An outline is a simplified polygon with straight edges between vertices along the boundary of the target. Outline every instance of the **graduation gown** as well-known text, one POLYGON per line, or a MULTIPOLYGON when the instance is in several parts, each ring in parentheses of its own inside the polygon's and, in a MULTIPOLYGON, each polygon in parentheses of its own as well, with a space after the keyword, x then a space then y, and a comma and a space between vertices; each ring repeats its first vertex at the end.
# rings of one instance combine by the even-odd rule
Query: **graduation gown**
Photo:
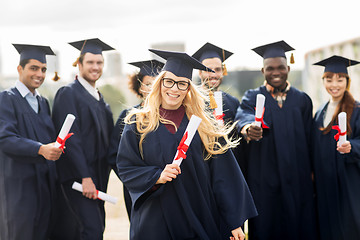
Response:
MULTIPOLYGON (((75 180, 81 183, 82 178, 91 177, 98 191, 106 192, 111 167, 108 163, 107 156, 111 132, 113 128, 113 124, 112 113, 108 104, 104 100, 102 95, 99 102, 76 80, 68 85, 63 87, 58 90, 54 99, 53 112, 53 120, 56 130, 59 131, 68 113, 73 114, 76 118, 70 131, 75 134, 66 141, 66 148, 64 153, 57 163, 57 168, 60 180, 65 190, 66 198, 80 210, 74 209, 77 215, 86 214, 81 220, 81 225, 92 224, 97 224, 93 228, 99 228, 97 221, 93 220, 93 213, 89 212, 87 214, 86 206, 82 201, 88 200, 70 187, 75 180)), ((105 217, 104 202, 96 199, 101 226, 103 232, 105 225, 105 217)), ((63 227, 66 229, 74 225, 65 226, 69 223, 63 215, 61 222, 58 225, 58 233, 62 233, 69 230, 62 231, 63 227)), ((69 210, 63 205, 60 211, 65 214, 69 210)), ((67 240, 71 237, 66 236, 67 240)), ((98 230, 96 234, 100 234, 98 230)), ((93 204, 88 201, 88 204, 93 204)))
POLYGON ((328 103, 321 107, 317 112, 314 119, 313 139, 314 155, 314 169, 316 188, 317 204, 321 239, 331 240, 332 239, 342 239, 351 240, 360 239, 360 190, 359 186, 360 180, 360 107, 359 102, 356 102, 351 118, 350 122, 352 134, 347 136, 348 140, 351 144, 351 152, 346 154, 340 154, 336 149, 337 141, 333 138, 337 131, 331 130, 327 135, 318 129, 323 127, 323 121, 328 103))
POLYGON ((53 220, 53 213, 50 209, 55 205, 56 191, 56 175, 55 162, 47 160, 37 153, 41 145, 55 141, 55 130, 50 115, 50 111, 48 101, 44 98, 40 96, 39 103, 39 114, 35 113, 25 98, 24 99, 15 87, 0 93, 0 239, 46 239, 49 232, 47 226, 52 224, 53 220))
POLYGON ((271 129, 263 129, 263 138, 258 141, 251 141, 244 147, 246 151, 245 168, 246 178, 255 201, 259 216, 249 221, 249 238, 254 239, 314 239, 316 235, 314 202, 313 197, 313 186, 311 178, 311 166, 309 149, 312 118, 312 102, 306 94, 292 87, 288 92, 282 109, 263 85, 257 89, 249 90, 245 93, 235 119, 239 121, 237 127, 239 131, 247 124, 254 122, 255 118, 256 95, 260 93, 266 96, 264 121, 271 129))
MULTIPOLYGON (((108 157, 109 164, 114 165, 116 165, 116 159, 119 145, 122 133, 125 125, 124 120, 126 116, 131 109, 124 109, 120 114, 115 124, 113 131, 112 131, 110 143, 108 157)), ((123 192, 125 204, 128 215, 129 219, 131 215, 131 198, 127 189, 124 185, 123 187, 123 192)), ((141 104, 135 106, 132 108, 139 108, 141 104)), ((117 170, 116 173, 118 174, 117 170)))
POLYGON ((180 166, 182 173, 173 181, 158 185, 158 190, 153 190, 154 186, 166 164, 172 163, 176 150, 188 123, 188 119, 185 115, 176 134, 171 134, 164 125, 160 123, 159 128, 155 131, 148 134, 143 143, 143 153, 144 159, 141 158, 139 148, 139 138, 135 124, 125 126, 120 142, 117 163, 119 174, 124 184, 129 190, 133 205, 131 218, 130 235, 130 240, 141 239, 188 239, 227 239, 232 235, 230 231, 241 226, 245 220, 257 214, 252 198, 240 169, 231 151, 221 155, 215 156, 211 160, 204 161, 203 154, 203 147, 198 132, 194 137, 187 152, 187 157, 180 166))

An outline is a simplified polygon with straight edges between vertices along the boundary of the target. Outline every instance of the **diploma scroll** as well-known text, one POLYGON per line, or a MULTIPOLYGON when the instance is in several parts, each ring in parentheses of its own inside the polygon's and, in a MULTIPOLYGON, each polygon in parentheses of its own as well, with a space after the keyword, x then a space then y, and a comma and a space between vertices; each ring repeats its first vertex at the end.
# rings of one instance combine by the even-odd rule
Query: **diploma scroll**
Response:
POLYGON ((214 92, 214 98, 216 102, 217 106, 217 108, 215 108, 214 113, 215 118, 220 125, 222 125, 224 124, 223 117, 224 117, 223 110, 223 104, 222 93, 221 91, 218 91, 214 92))
POLYGON ((75 116, 71 114, 68 114, 63 124, 56 141, 55 143, 55 147, 64 149, 65 143, 65 141, 73 134, 69 134, 69 132, 72 126, 75 119, 75 116))
POLYGON ((264 112, 265 96, 261 94, 257 94, 256 102, 255 117, 255 125, 259 127, 262 127, 263 117, 264 112))
MULTIPOLYGON (((101 200, 109 202, 115 204, 117 203, 118 199, 103 192, 97 190, 97 198, 101 200)), ((82 186, 83 185, 77 182, 74 182, 72 186, 73 189, 79 191, 79 192, 83 192, 82 186)))
POLYGON ((340 114, 339 112, 338 119, 340 131, 339 136, 339 144, 340 146, 345 143, 347 139, 346 135, 347 129, 347 114, 345 112, 341 112, 340 114))
POLYGON ((180 166, 182 160, 186 158, 186 152, 202 120, 202 119, 194 115, 192 115, 186 129, 182 139, 177 149, 178 149, 176 153, 172 163, 174 163, 180 166))

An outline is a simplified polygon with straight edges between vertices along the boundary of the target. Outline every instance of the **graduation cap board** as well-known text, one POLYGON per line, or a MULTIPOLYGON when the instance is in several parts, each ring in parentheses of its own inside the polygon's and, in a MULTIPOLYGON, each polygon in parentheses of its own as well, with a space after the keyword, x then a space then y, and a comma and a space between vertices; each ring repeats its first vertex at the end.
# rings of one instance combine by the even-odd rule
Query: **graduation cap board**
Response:
POLYGON ((223 62, 234 53, 231 52, 216 46, 208 42, 207 43, 203 45, 200 49, 195 52, 192 56, 193 57, 201 62, 205 59, 212 58, 218 58, 223 62))
POLYGON ((160 72, 164 65, 164 63, 157 60, 148 60, 146 61, 132 62, 128 64, 130 64, 139 68, 141 68, 140 69, 139 73, 145 76, 153 76, 151 77, 157 76, 160 72))
MULTIPOLYGON (((293 48, 284 41, 280 41, 264 45, 251 49, 254 51, 264 59, 271 58, 282 57, 286 58, 285 52, 291 51, 296 49, 293 48)), ((290 63, 294 63, 293 55, 291 55, 290 63)))
MULTIPOLYGON (((69 44, 79 50, 80 50, 80 55, 84 54, 88 52, 94 54, 102 54, 103 51, 114 50, 114 48, 113 48, 99 39, 98 38, 94 38, 92 39, 88 39, 74 42, 70 42, 69 44)), ((78 62, 79 58, 74 62, 73 66, 76 67, 76 66, 78 62)))
POLYGON ((39 61, 42 63, 46 63, 46 55, 55 55, 55 54, 49 46, 32 45, 26 44, 12 44, 16 49, 20 55, 20 61, 26 60, 29 59, 34 59, 39 61))
POLYGON ((192 57, 185 53, 181 52, 164 51, 160 50, 150 49, 148 50, 159 56, 167 60, 163 68, 163 70, 171 72, 177 76, 180 77, 184 77, 190 79, 188 80, 192 80, 192 75, 193 69, 197 69, 207 71, 213 72, 214 71, 210 69, 205 66, 196 59, 192 57))
POLYGON ((360 63, 360 62, 346 58, 341 56, 334 55, 330 57, 313 64, 314 65, 324 66, 325 67, 324 72, 340 73, 344 73, 348 74, 347 67, 349 67, 360 63))

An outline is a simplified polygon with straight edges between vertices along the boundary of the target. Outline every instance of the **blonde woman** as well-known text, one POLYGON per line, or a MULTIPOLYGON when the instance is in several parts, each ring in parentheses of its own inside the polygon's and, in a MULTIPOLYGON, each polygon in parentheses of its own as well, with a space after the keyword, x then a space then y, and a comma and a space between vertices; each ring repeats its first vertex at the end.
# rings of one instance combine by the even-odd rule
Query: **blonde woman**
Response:
POLYGON ((133 201, 130 232, 130 239, 244 239, 244 234, 241 227, 245 220, 257 214, 252 198, 237 162, 229 149, 238 143, 228 139, 227 135, 231 128, 220 129, 206 112, 204 98, 191 81, 193 68, 211 71, 195 59, 184 53, 149 50, 167 60, 163 70, 154 82, 152 90, 146 100, 142 109, 133 109, 125 119, 126 125, 120 142, 117 160, 117 165, 121 179, 129 191, 133 201), (176 151, 190 118, 193 114, 200 117, 202 121, 187 151, 187 156, 180 166, 172 163, 176 151))

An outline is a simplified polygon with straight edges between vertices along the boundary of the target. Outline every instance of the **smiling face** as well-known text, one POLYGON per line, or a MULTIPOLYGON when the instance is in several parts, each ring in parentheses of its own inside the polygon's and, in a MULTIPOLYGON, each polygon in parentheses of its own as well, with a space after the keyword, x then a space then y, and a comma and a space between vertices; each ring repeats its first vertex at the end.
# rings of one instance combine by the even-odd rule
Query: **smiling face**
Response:
POLYGON ((179 108, 182 104, 185 97, 189 90, 189 87, 185 90, 181 90, 178 88, 185 89, 186 85, 190 85, 190 80, 187 78, 183 77, 179 77, 170 72, 166 72, 161 81, 162 81, 161 86, 161 93, 162 101, 161 106, 165 109, 171 110, 175 110, 179 108), (174 85, 170 88, 171 84, 172 84, 174 85), (170 83, 172 82, 172 81, 176 83, 170 83))
POLYGON ((94 54, 87 52, 84 56, 82 63, 79 62, 79 70, 80 76, 90 83, 93 86, 95 86, 96 81, 101 77, 104 65, 104 60, 102 55, 100 54, 94 54))
POLYGON ((268 84, 277 89, 284 89, 286 86, 286 82, 290 68, 291 67, 287 66, 286 58, 281 57, 278 57, 274 58, 268 58, 264 59, 264 67, 262 68, 262 72, 268 84))
POLYGON ((19 79, 33 94, 37 88, 41 86, 44 81, 46 73, 47 68, 46 67, 46 63, 42 63, 39 61, 34 59, 30 59, 28 63, 23 67, 20 64, 17 68, 19 75, 19 79))
POLYGON ((346 77, 342 76, 337 75, 339 74, 334 74, 331 76, 325 76, 323 79, 323 83, 326 90, 331 96, 333 101, 340 101, 344 95, 345 92, 348 84, 346 77))
POLYGON ((220 59, 218 58, 210 58, 202 60, 202 64, 211 69, 215 72, 211 72, 205 71, 200 70, 199 73, 200 78, 204 86, 208 87, 206 88, 217 90, 221 83, 223 78, 223 74, 222 63, 220 59))

